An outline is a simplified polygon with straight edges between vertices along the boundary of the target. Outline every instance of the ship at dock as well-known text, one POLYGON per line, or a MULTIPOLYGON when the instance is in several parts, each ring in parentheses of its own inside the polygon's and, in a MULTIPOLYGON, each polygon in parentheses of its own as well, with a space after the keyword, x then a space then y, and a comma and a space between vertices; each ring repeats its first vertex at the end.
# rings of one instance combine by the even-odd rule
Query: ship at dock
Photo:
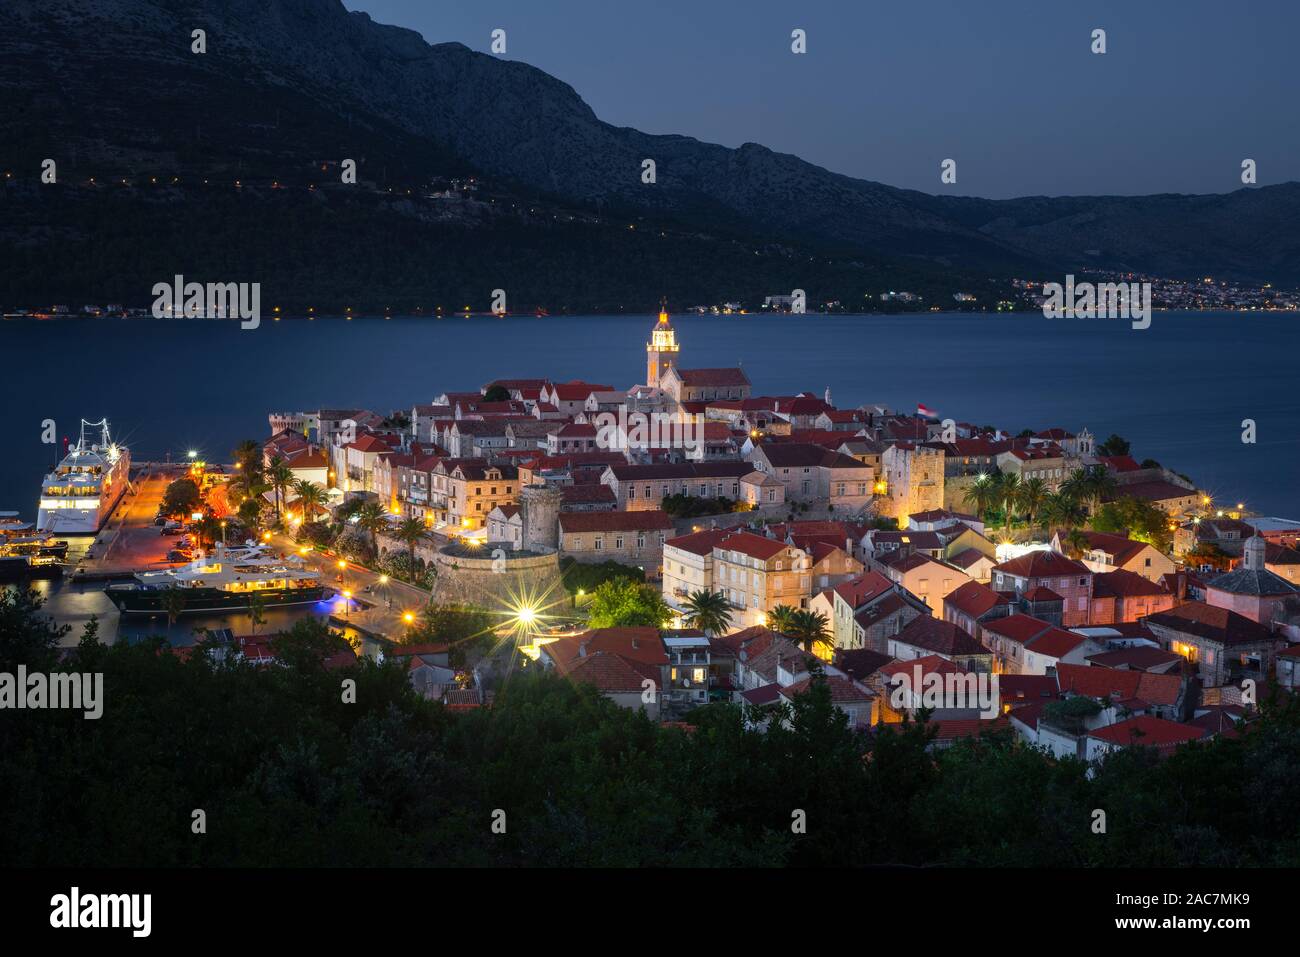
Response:
POLYGON ((229 547, 218 544, 211 555, 201 557, 180 568, 135 574, 133 582, 107 586, 104 593, 123 615, 187 614, 249 611, 255 596, 261 607, 268 608, 316 603, 328 596, 329 591, 317 573, 308 569, 300 558, 278 556, 261 546, 229 547))
POLYGON ((43 480, 36 525, 37 530, 56 534, 96 534, 112 513, 128 487, 130 464, 129 449, 112 441, 107 419, 96 422, 82 420, 78 442, 43 480), (87 429, 100 429, 99 442, 88 441, 87 429))
POLYGON ((57 540, 48 534, 36 532, 34 524, 21 521, 16 511, 0 511, 0 582, 58 578, 62 576, 68 548, 68 542, 57 540))

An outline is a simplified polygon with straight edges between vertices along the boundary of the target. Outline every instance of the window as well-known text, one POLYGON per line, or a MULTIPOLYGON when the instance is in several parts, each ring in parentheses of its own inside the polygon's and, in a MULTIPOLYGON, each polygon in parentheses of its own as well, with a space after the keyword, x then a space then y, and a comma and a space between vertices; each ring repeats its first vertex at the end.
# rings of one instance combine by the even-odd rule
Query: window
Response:
POLYGON ((652 498, 652 491, 650 485, 646 485, 644 489, 644 498, 648 499, 652 498))
POLYGON ((617 536, 616 535, 615 544, 616 549, 622 549, 624 546, 624 538, 621 535, 617 536))
POLYGON ((629 486, 628 493, 628 500, 636 500, 636 490, 635 486, 629 486))
POLYGON ((702 684, 706 681, 705 673, 705 669, 696 667, 692 670, 692 681, 697 684, 702 684))
POLYGON ((594 550, 603 550, 603 536, 597 536, 594 541, 594 550))
POLYGON ((638 533, 636 542, 638 548, 644 548, 646 543, 645 533, 638 533))

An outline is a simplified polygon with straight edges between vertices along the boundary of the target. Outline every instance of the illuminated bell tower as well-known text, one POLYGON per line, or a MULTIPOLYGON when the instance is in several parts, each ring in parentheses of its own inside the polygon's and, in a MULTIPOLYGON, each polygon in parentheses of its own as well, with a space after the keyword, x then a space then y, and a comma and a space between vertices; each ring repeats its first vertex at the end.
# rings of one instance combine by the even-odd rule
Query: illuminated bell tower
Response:
POLYGON ((671 367, 677 364, 677 359, 680 348, 675 338, 675 333, 670 323, 666 307, 666 299, 662 299, 660 312, 650 340, 647 344, 647 386, 658 387, 662 375, 671 367))

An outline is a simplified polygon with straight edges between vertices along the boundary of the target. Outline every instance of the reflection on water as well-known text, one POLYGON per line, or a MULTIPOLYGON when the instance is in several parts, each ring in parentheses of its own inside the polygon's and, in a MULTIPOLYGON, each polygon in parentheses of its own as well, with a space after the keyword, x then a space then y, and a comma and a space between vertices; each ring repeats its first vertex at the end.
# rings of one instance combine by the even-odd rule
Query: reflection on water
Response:
MULTIPOLYGON (((169 624, 165 615, 140 615, 122 616, 103 591, 109 582, 73 582, 62 580, 32 582, 31 586, 45 601, 43 610, 61 624, 69 625, 71 629, 59 643, 66 647, 75 646, 81 639, 85 625, 93 617, 98 619, 100 641, 108 643, 124 640, 130 642, 158 636, 166 637, 173 646, 185 646, 195 643, 204 630, 229 629, 237 636, 274 634, 288 629, 297 621, 307 617, 328 618, 331 614, 343 616, 343 599, 335 598, 289 608, 267 608, 262 613, 263 623, 255 628, 248 613, 218 613, 182 616, 173 624, 169 624)), ((335 629, 343 633, 356 647, 360 641, 369 648, 374 644, 354 629, 336 624, 335 629)))

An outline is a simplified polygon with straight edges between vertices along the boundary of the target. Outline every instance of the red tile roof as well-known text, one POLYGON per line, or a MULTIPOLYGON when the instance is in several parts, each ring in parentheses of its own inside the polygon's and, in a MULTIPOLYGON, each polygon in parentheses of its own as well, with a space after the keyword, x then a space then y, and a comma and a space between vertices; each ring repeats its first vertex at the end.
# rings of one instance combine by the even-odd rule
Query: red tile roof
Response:
POLYGON ((1171 746, 1205 737, 1208 733, 1205 728, 1180 723, 1150 716, 1137 716, 1087 733, 1088 737, 1114 744, 1125 746, 1133 745, 1148 746, 1171 746))
POLYGON ((1060 663, 1057 667, 1057 679, 1060 690, 1099 699, 1140 699, 1153 705, 1170 706, 1176 705, 1182 686, 1182 677, 1177 674, 1162 674, 1060 663))
POLYGON ((1026 553, 1019 557, 994 566, 993 571, 1017 577, 1030 578, 1088 576, 1093 573, 1083 564, 1058 553, 1050 551, 1039 550, 1026 553))
POLYGON ((655 510, 561 512, 559 518, 560 529, 565 533, 620 531, 666 530, 673 528, 673 521, 663 510, 655 510))
POLYGON ((1150 625, 1155 625, 1213 640, 1228 645, 1255 643, 1271 640, 1273 636, 1267 627, 1235 612, 1198 601, 1189 601, 1170 610, 1149 616, 1144 620, 1150 625))
POLYGON ((950 606, 974 619, 978 619, 996 606, 1010 604, 1012 599, 1008 595, 1000 593, 985 585, 975 581, 967 581, 943 598, 945 606, 950 606))

